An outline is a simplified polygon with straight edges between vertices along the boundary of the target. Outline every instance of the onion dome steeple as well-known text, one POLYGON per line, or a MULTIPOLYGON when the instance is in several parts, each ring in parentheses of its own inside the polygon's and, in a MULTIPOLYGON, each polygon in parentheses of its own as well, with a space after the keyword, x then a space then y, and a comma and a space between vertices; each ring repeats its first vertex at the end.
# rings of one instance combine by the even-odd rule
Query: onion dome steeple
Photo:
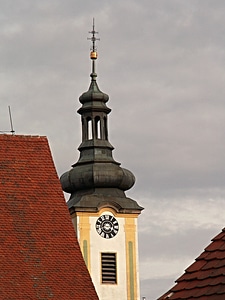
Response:
POLYGON ((82 141, 78 149, 80 152, 79 160, 73 165, 71 170, 63 174, 60 179, 64 191, 71 194, 68 204, 70 211, 96 211, 105 205, 110 205, 120 212, 129 212, 139 213, 142 209, 134 200, 127 198, 124 192, 132 187, 135 181, 135 177, 130 171, 120 167, 120 163, 116 162, 113 158, 112 153, 113 147, 108 140, 108 119, 107 117, 111 110, 106 104, 110 97, 100 90, 97 83, 96 64, 97 56, 96 41, 99 40, 96 36, 95 26, 93 18, 93 26, 90 32, 93 35, 89 38, 92 42, 90 57, 92 61, 92 71, 90 75, 91 81, 88 91, 83 93, 80 97, 79 100, 82 105, 78 112, 81 116, 82 128, 82 141))

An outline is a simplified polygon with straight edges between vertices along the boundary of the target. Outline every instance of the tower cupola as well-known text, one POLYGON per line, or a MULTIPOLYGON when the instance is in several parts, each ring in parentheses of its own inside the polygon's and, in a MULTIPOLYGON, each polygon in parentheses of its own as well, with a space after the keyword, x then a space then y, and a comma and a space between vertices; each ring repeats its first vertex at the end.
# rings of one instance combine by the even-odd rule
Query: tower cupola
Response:
POLYGON ((135 182, 135 177, 130 171, 121 167, 119 163, 115 161, 112 154, 113 148, 108 139, 108 115, 112 110, 105 105, 109 101, 109 96, 101 91, 98 86, 97 81, 96 65, 97 55, 96 41, 99 40, 96 36, 95 25, 93 19, 93 25, 90 39, 92 43, 90 58, 92 62, 91 81, 88 91, 83 93, 80 97, 79 100, 82 105, 77 112, 81 115, 82 131, 82 141, 78 149, 80 152, 80 156, 77 162, 72 165, 72 169, 62 175, 60 179, 64 191, 71 194, 68 204, 69 209, 73 211, 85 210, 92 211, 97 211, 106 204, 109 204, 118 211, 122 212, 132 211, 136 213, 143 209, 134 200, 127 198, 124 192, 132 187, 135 182))

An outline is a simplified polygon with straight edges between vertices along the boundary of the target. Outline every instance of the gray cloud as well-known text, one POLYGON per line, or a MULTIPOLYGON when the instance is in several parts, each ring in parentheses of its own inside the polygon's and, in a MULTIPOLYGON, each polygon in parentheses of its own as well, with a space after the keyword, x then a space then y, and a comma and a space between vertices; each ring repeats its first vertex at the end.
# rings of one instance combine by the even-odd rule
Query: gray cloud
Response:
POLYGON ((0 61, 1 65, 0 78, 1 82, 0 89, 1 108, 0 113, 0 130, 10 130, 7 106, 11 105, 14 124, 17 133, 48 135, 58 173, 63 174, 77 159, 79 154, 77 149, 81 141, 80 118, 75 112, 79 107, 78 96, 88 89, 90 68, 89 53, 90 43, 86 40, 94 16, 101 41, 97 43, 99 56, 97 63, 98 81, 100 88, 110 96, 109 107, 113 109, 109 119, 109 139, 115 148, 114 158, 134 173, 137 179, 136 185, 128 194, 146 208, 140 218, 140 257, 142 289, 148 300, 151 296, 146 282, 157 280, 163 293, 168 287, 165 282, 183 270, 187 266, 182 263, 182 257, 187 263, 192 261, 214 235, 223 228, 224 220, 221 212, 224 208, 223 202, 225 194, 224 158, 225 142, 223 129, 225 116, 225 71, 224 13, 225 5, 224 0, 187 1, 171 0, 153 1, 129 1, 96 1, 48 0, 32 1, 28 0, 8 1, 0 0, 0 61), (163 262, 167 268, 163 273, 163 262))

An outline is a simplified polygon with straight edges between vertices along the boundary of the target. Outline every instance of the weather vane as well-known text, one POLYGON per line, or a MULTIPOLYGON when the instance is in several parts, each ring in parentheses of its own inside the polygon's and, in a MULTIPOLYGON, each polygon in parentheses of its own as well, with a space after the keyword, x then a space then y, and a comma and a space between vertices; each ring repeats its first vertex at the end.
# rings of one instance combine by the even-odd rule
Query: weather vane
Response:
POLYGON ((91 50, 90 57, 93 60, 97 59, 97 52, 96 43, 94 43, 98 40, 100 40, 100 38, 96 38, 96 36, 95 35, 99 33, 96 31, 95 30, 95 26, 94 17, 93 20, 92 31, 90 31, 88 32, 92 34, 92 37, 91 37, 87 39, 92 41, 92 46, 90 50, 91 50))

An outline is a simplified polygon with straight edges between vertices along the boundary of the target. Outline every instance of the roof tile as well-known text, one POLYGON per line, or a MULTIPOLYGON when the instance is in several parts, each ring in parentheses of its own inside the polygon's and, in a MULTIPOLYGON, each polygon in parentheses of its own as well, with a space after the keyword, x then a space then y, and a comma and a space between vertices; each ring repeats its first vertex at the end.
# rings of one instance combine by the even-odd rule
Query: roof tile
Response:
POLYGON ((15 299, 20 300, 25 299, 94 299, 98 298, 87 269, 83 260, 64 198, 46 137, 32 136, 0 135, 0 216, 0 240, 1 244, 0 251, 1 262, 0 273, 0 299, 15 299))
POLYGON ((225 230, 223 229, 221 233, 216 236, 212 241, 212 242, 190 267, 187 268, 185 272, 181 277, 176 280, 177 284, 166 293, 157 300, 167 299, 176 300, 186 299, 187 300, 220 300, 225 299, 225 230))

